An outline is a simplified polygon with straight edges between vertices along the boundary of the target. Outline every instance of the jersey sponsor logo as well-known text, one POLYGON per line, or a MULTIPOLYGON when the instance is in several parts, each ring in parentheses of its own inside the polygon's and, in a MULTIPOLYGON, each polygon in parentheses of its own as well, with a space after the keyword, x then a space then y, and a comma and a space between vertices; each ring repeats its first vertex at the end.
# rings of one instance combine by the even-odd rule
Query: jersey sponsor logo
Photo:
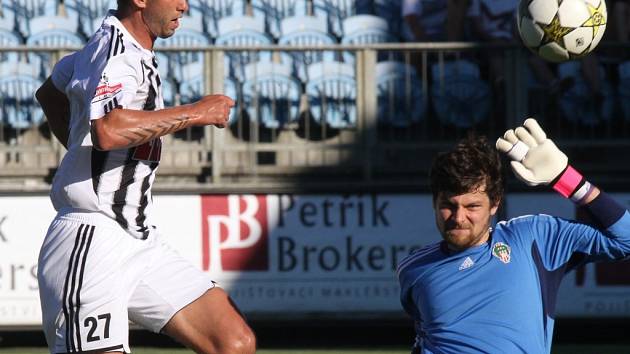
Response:
POLYGON ((134 151, 132 155, 133 159, 138 161, 159 162, 161 157, 161 149, 162 145, 161 143, 161 139, 158 138, 138 146, 134 148, 134 151))
POLYGON ((492 250, 492 255, 494 256, 506 264, 510 262, 511 258, 511 248, 506 244, 502 242, 498 242, 493 245, 492 250))
POLYGON ((119 84, 111 85, 107 84, 99 85, 96 90, 92 103, 100 102, 109 98, 115 95, 121 91, 123 86, 122 83, 117 83, 119 84))
POLYGON ((269 248, 268 241, 269 235, 267 201, 267 197, 258 195, 202 195, 202 269, 206 271, 262 271, 269 270, 269 248))
POLYGON ((475 263, 470 257, 466 257, 459 267, 460 272, 461 271, 469 268, 473 266, 475 263))

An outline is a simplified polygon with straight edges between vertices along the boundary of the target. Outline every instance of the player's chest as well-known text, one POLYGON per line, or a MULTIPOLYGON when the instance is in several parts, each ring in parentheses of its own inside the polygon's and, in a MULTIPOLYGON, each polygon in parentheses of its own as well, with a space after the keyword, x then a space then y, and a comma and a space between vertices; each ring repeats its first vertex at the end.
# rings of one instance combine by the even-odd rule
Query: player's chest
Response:
POLYGON ((414 288, 414 295, 425 319, 447 316, 456 308, 464 309, 485 307, 494 308, 513 305, 517 307, 518 303, 510 304, 509 302, 522 296, 535 296, 538 289, 538 280, 536 270, 530 256, 522 250, 515 249, 505 242, 497 242, 482 252, 450 258, 435 264, 419 279, 414 288))

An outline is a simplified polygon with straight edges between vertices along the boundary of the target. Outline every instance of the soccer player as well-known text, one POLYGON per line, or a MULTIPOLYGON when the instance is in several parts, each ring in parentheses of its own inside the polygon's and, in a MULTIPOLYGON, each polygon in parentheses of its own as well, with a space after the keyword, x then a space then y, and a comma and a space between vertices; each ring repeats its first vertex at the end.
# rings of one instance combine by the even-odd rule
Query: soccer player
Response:
POLYGON ((128 341, 128 320, 150 330, 165 333, 198 353, 247 354, 255 352, 255 336, 224 290, 215 286, 209 276, 180 256, 164 242, 151 220, 152 187, 161 152, 161 136, 189 127, 211 125, 224 128, 234 101, 223 95, 209 95, 194 103, 172 108, 163 108, 162 89, 153 47, 156 38, 172 37, 188 7, 186 0, 119 0, 117 9, 109 12, 102 24, 83 49, 63 58, 36 93, 53 133, 68 150, 54 178, 50 198, 58 213, 51 224, 40 251, 38 277, 45 335, 51 353, 91 353, 130 352, 128 341))
POLYGON ((529 215, 498 223, 493 228, 490 223, 503 197, 503 183, 499 153, 482 137, 467 138, 459 143, 450 151, 440 154, 434 162, 430 173, 436 223, 444 241, 423 248, 405 258, 398 266, 402 305, 415 322, 416 337, 412 353, 550 353, 554 321, 554 312, 560 281, 567 272, 586 262, 605 260, 620 260, 630 255, 630 214, 610 197, 591 184, 569 165, 567 158, 546 135, 534 119, 527 119, 521 127, 508 131, 496 142, 496 148, 511 159, 512 168, 517 177, 529 185, 548 185, 590 213, 600 226, 596 227, 547 215, 529 215))

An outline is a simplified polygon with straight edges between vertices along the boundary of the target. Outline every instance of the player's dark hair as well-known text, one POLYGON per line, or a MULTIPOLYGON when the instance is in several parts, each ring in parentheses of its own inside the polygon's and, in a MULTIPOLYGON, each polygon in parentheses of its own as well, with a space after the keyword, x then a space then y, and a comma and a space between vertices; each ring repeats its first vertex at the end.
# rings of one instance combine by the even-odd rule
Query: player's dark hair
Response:
POLYGON ((504 191, 504 184, 501 159, 494 146, 490 145, 486 137, 473 134, 469 134, 466 138, 462 139, 449 151, 439 153, 433 162, 430 172, 430 183, 434 202, 440 192, 458 195, 474 191, 478 187, 485 183, 487 195, 494 206, 502 200, 504 191))

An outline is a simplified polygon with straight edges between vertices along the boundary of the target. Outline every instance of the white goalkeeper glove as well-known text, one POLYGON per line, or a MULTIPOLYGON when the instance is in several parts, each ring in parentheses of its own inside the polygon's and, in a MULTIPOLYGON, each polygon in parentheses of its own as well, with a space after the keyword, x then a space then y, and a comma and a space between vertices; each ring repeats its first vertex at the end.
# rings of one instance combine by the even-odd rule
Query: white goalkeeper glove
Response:
POLYGON ((536 120, 529 117, 520 127, 506 131, 503 137, 497 139, 496 148, 507 155, 511 160, 511 166, 516 176, 526 184, 532 186, 544 184, 548 185, 565 197, 570 198, 575 202, 580 202, 588 195, 592 187, 579 173, 568 164, 568 158, 546 135, 536 120))

